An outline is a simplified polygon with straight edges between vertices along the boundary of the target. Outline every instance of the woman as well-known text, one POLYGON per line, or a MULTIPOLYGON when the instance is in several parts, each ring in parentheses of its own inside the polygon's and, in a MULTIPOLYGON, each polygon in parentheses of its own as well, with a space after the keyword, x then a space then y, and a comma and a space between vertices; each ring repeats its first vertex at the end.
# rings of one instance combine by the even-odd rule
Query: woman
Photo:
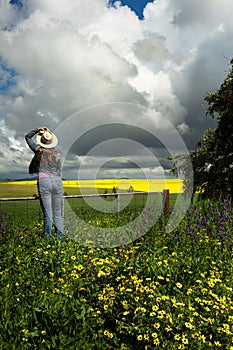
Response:
POLYGON ((47 127, 39 127, 29 132, 25 137, 27 143, 30 148, 35 154, 29 166, 29 174, 38 174, 38 183, 37 181, 38 190, 44 221, 44 238, 46 234, 52 237, 52 225, 54 222, 55 231, 62 242, 64 240, 63 231, 63 220, 62 216, 63 196, 63 188, 61 174, 61 158, 55 147, 58 142, 56 135, 51 132, 47 127))

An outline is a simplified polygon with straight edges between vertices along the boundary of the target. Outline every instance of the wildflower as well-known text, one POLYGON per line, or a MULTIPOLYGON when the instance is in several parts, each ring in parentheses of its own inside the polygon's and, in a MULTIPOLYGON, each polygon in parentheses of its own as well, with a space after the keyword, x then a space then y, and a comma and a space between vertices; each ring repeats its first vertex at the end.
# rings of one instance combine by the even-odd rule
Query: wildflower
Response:
POLYGON ((142 307, 140 308, 141 312, 145 313, 146 312, 146 308, 142 307))
POLYGON ((214 281, 212 280, 210 280, 206 283, 208 283, 209 287, 213 288, 215 285, 214 281))
POLYGON ((159 337, 158 336, 158 334, 156 333, 152 333, 152 337, 155 338, 159 337))
POLYGON ((194 309, 190 304, 188 308, 190 311, 195 311, 195 307, 194 309))
POLYGON ((160 329, 160 323, 155 323, 154 326, 154 328, 158 329, 159 327, 160 329))
POLYGON ((160 310, 158 313, 158 318, 163 318, 166 313, 164 310, 160 310))
POLYGON ((160 280, 164 280, 164 277, 159 275, 157 278, 160 280))
POLYGON ((154 343, 153 341, 154 345, 156 345, 156 346, 160 344, 160 342, 158 338, 154 339, 154 343))
POLYGON ((182 338, 181 337, 179 334, 175 334, 174 339, 178 341, 182 338))
POLYGON ((202 288, 201 290, 202 294, 206 294, 208 292, 207 288, 202 288))
POLYGON ((221 343, 218 341, 214 341, 214 343, 217 347, 221 347, 221 343))
POLYGON ((105 333, 103 334, 109 338, 113 338, 113 334, 111 333, 107 330, 106 330, 103 332, 105 333))
POLYGON ((142 335, 138 335, 137 340, 141 341, 143 338, 143 336, 142 335))
POLYGON ((156 311, 160 308, 156 305, 153 305, 152 308, 153 311, 156 311))
POLYGON ((188 344, 188 337, 187 339, 184 335, 182 338, 182 343, 184 344, 188 344))
POLYGON ((108 305, 104 305, 104 310, 108 310, 108 305))
POLYGON ((206 337, 204 335, 200 335, 199 337, 199 341, 200 339, 204 344, 206 341, 206 337))
POLYGON ((129 314, 131 312, 127 311, 124 311, 126 312, 123 312, 124 317, 125 316, 129 314))
POLYGON ((46 333, 45 329, 44 331, 43 329, 41 332, 42 335, 45 335, 46 333))
POLYGON ((178 282, 179 283, 176 283, 177 288, 181 289, 182 288, 182 284, 178 282))
POLYGON ((194 329, 195 328, 191 323, 187 322, 186 321, 185 326, 190 329, 194 329))
POLYGON ((144 334, 144 339, 148 341, 149 341, 149 335, 148 334, 144 334))
POLYGON ((99 271, 98 275, 96 276, 100 277, 105 276, 105 272, 103 271, 99 271))
POLYGON ((128 307, 128 303, 127 300, 123 300, 122 304, 125 309, 129 308, 128 307))
POLYGON ((167 313, 166 318, 171 324, 173 322, 172 317, 170 314, 168 314, 167 313))

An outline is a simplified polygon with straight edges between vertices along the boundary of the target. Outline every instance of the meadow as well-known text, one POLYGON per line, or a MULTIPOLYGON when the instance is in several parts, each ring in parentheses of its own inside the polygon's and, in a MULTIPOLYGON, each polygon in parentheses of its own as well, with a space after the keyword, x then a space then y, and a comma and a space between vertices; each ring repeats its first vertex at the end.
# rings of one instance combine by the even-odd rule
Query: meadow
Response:
MULTIPOLYGON (((146 234, 129 243, 106 249, 76 242, 68 236, 62 244, 54 237, 50 239, 41 239, 42 220, 29 227, 24 225, 16 227, 11 225, 11 215, 3 210, 0 217, 1 288, 0 299, 0 350, 11 350, 43 349, 98 350, 117 350, 180 349, 197 350, 216 349, 233 350, 233 267, 232 258, 233 236, 233 208, 230 200, 226 199, 215 203, 207 200, 190 205, 179 225, 171 233, 165 229, 169 217, 163 214, 146 234)), ((116 227, 131 219, 132 212, 137 216, 137 210, 127 207, 119 220, 113 215, 94 216, 92 211, 80 212, 94 227, 116 227)), ((147 211, 148 221, 151 214, 147 211)), ((88 232, 83 233, 88 237, 88 232)))

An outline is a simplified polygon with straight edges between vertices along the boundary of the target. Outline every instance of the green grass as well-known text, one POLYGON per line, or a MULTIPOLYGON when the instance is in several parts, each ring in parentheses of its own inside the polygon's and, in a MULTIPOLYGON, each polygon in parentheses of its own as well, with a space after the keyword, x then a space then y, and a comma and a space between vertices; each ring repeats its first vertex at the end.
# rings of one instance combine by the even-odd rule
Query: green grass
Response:
MULTIPOLYGON (((104 249, 80 243, 68 238, 61 245, 56 237, 44 240, 40 236, 42 229, 40 225, 13 229, 7 224, 7 214, 1 213, 0 230, 1 283, 0 304, 0 350, 26 350, 30 349, 43 350, 77 350, 143 350, 162 349, 213 350, 217 349, 232 350, 233 322, 233 264, 232 253, 233 211, 231 203, 227 201, 216 203, 205 201, 189 209, 179 226, 169 233, 165 230, 167 217, 163 217, 143 236, 127 245, 104 249)), ((86 219, 97 225, 100 218, 91 211, 86 214, 86 219)), ((111 215, 106 215, 105 228, 113 227, 114 221, 111 215)), ((90 232, 86 231, 86 239, 90 232)))

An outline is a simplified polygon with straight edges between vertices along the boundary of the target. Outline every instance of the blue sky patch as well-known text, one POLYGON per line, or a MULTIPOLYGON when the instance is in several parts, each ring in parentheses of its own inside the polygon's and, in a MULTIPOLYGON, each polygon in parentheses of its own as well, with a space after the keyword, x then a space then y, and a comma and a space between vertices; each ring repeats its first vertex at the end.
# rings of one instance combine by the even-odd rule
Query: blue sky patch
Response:
MULTIPOLYGON (((135 12, 139 19, 143 19, 143 11, 147 3, 152 3, 155 1, 153 0, 119 0, 121 1, 120 2, 123 6, 126 5, 130 8, 135 12)), ((114 5, 115 2, 120 1, 118 0, 110 0, 109 3, 110 5, 114 5)))
POLYGON ((12 87, 16 85, 15 80, 15 78, 17 74, 15 70, 7 67, 7 65, 0 59, 0 91, 1 93, 5 93, 11 89, 12 87))

